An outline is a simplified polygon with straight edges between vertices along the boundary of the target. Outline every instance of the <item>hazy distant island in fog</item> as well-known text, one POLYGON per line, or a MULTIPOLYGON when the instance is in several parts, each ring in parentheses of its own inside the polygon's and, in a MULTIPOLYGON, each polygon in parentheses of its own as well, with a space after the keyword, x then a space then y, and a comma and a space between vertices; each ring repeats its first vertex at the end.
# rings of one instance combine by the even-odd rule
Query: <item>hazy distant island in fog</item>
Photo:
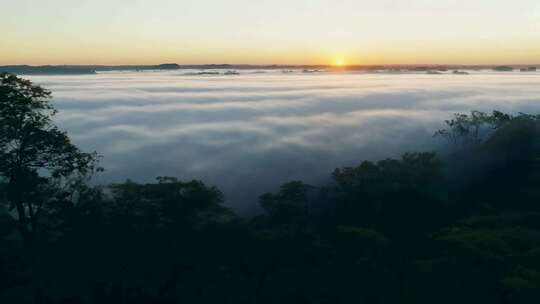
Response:
MULTIPOLYGON (((94 74, 100 72, 123 71, 145 71, 190 69, 209 70, 214 69, 237 70, 267 70, 282 69, 287 72, 293 69, 297 69, 307 72, 324 71, 328 70, 333 71, 363 71, 416 72, 425 72, 429 74, 437 74, 451 70, 480 70, 484 69, 500 72, 510 72, 516 70, 523 72, 533 72, 537 69, 535 65, 506 65, 502 66, 490 65, 350 65, 344 66, 322 65, 276 65, 226 64, 197 64, 181 65, 174 63, 165 63, 154 65, 46 65, 42 66, 22 65, 12 65, 0 66, 0 72, 10 73, 20 75, 83 75, 94 74)), ((453 73, 463 75, 466 73, 453 73)))
POLYGON ((514 70, 514 68, 509 66, 496 66, 498 67, 494 67, 493 70, 496 71, 506 72, 510 72, 514 70))

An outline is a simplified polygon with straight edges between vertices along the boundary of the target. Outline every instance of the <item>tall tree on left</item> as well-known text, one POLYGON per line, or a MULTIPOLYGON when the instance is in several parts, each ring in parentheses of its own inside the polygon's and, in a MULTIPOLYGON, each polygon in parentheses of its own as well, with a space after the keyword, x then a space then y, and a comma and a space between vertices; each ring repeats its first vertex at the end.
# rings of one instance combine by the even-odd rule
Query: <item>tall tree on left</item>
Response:
POLYGON ((36 235, 38 228, 38 220, 45 207, 47 198, 43 195, 38 195, 48 185, 61 183, 74 177, 88 176, 95 171, 98 157, 97 152, 85 153, 72 143, 66 132, 62 131, 53 123, 52 118, 57 112, 51 103, 51 93, 47 90, 28 81, 11 74, 1 73, 0 78, 0 178, 5 186, 5 190, 2 199, 8 205, 9 209, 16 212, 19 229, 25 241, 31 241, 36 235))

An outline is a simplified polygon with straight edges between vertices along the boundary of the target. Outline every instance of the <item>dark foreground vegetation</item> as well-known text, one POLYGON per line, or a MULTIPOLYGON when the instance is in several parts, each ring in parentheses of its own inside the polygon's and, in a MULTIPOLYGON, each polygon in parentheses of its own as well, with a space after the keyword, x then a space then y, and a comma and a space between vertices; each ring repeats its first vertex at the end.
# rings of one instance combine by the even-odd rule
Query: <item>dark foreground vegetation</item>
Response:
POLYGON ((96 153, 82 153, 51 121, 54 111, 49 102, 50 92, 14 76, 5 74, 0 76, 0 174, 1 178, 0 243, 0 303, 386 303, 540 303, 540 117, 522 114, 512 116, 498 112, 457 115, 436 135, 450 143, 444 156, 433 153, 407 153, 400 158, 371 162, 366 161, 355 167, 337 169, 332 173, 333 183, 316 188, 296 180, 282 185, 278 192, 261 195, 259 202, 265 213, 252 219, 240 218, 222 204, 224 199, 220 191, 199 181, 184 181, 162 176, 154 183, 140 184, 129 181, 104 187, 89 186, 88 178, 98 170, 96 153))

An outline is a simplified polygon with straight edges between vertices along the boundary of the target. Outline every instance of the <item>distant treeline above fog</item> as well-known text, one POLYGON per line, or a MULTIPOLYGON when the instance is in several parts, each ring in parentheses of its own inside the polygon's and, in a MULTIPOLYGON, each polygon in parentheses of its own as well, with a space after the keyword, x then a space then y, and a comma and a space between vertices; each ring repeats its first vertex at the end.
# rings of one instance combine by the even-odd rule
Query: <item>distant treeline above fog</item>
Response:
POLYGON ((174 63, 164 63, 166 64, 148 65, 46 65, 42 66, 20 65, 12 65, 0 66, 0 72, 22 75, 38 75, 42 74, 46 75, 65 74, 95 74, 96 72, 132 70, 136 71, 155 70, 196 69, 296 69, 319 69, 323 68, 328 69, 355 71, 388 70, 402 69, 409 71, 441 71, 461 69, 477 70, 482 69, 491 69, 504 72, 511 71, 517 69, 525 72, 536 71, 535 65, 512 65, 506 66, 484 65, 354 65, 337 67, 329 65, 260 65, 238 64, 210 64, 188 65, 181 65, 174 63))

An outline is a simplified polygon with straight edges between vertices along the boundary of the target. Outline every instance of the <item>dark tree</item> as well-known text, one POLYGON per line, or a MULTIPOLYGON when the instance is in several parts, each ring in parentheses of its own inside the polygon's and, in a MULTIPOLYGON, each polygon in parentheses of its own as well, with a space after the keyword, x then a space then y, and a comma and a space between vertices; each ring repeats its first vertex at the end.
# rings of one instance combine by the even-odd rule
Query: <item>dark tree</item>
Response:
POLYGON ((292 181, 281 186, 279 193, 275 194, 271 193, 267 193, 259 197, 260 204, 269 216, 272 221, 281 223, 285 222, 304 221, 307 214, 307 197, 308 185, 307 185, 300 181, 292 181))
POLYGON ((464 114, 460 113, 454 114, 454 118, 449 120, 444 120, 447 128, 439 130, 435 133, 435 136, 439 136, 446 139, 459 146, 467 146, 481 143, 498 129, 508 124, 517 118, 525 118, 532 119, 533 116, 522 114, 516 117, 497 111, 493 111, 491 115, 480 111, 472 111, 471 114, 464 114))
POLYGON ((38 219, 46 205, 47 197, 39 194, 75 176, 86 176, 94 171, 97 157, 96 153, 83 153, 71 142, 67 134, 54 125, 52 118, 56 113, 51 101, 51 93, 44 89, 14 75, 3 73, 0 77, 0 177, 6 185, 5 201, 11 210, 15 209, 18 216, 19 229, 24 239, 28 241, 34 236, 37 230, 38 219))
POLYGON ((170 229, 188 226, 200 225, 211 222, 227 221, 233 215, 229 209, 221 205, 223 201, 223 195, 216 187, 208 187, 204 183, 195 180, 187 182, 183 182, 174 177, 158 177, 156 183, 139 184, 128 180, 124 183, 111 185, 110 188, 114 202, 112 205, 119 220, 128 222, 135 228, 147 231, 154 229, 170 229))

